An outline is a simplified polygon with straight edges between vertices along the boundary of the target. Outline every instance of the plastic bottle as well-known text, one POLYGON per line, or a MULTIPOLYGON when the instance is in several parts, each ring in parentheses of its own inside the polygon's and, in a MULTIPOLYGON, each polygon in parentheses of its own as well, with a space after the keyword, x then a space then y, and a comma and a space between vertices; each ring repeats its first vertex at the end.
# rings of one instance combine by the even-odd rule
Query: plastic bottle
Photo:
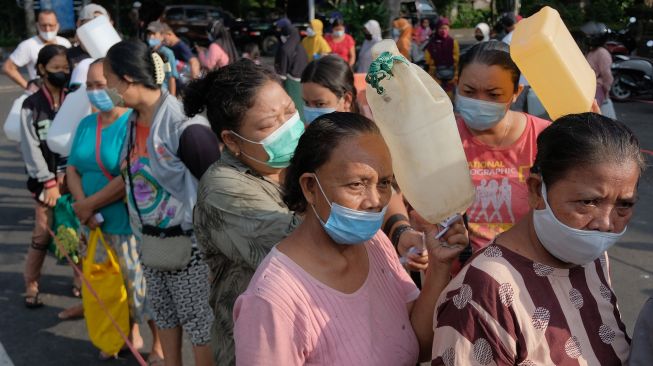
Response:
POLYGON ((452 103, 447 95, 431 76, 418 66, 407 62, 400 54, 393 40, 384 40, 373 46, 372 53, 375 59, 368 74, 366 96, 376 122, 392 155, 393 167, 396 179, 403 194, 422 217, 431 223, 438 223, 452 215, 466 211, 475 199, 475 191, 470 175, 468 164, 455 120, 452 103), (395 61, 390 63, 381 61, 385 56, 386 61, 388 55, 393 55, 395 61), (379 82, 377 78, 386 75, 379 82), (373 81, 375 75, 378 82, 373 81))
POLYGON ((557 11, 549 7, 545 7, 532 16, 524 19, 517 24, 510 47, 511 56, 530 84, 553 120, 567 114, 589 112, 595 96, 596 86, 596 75, 592 69, 560 17, 557 11))
POLYGON ((54 152, 64 156, 68 156, 70 151, 75 132, 82 118, 83 118, 91 113, 91 106, 86 91, 86 84, 81 84, 79 88, 67 96, 56 115, 50 127, 46 141, 49 148, 54 152))
POLYGON ((121 41, 120 37, 106 16, 99 16, 78 28, 76 33, 81 43, 92 58, 98 58, 105 57, 108 50, 115 44, 121 41))
POLYGON ((22 107, 24 100, 29 96, 26 92, 14 101, 5 121, 3 128, 5 134, 8 139, 15 142, 21 142, 21 131, 20 133, 21 126, 20 115, 22 107))

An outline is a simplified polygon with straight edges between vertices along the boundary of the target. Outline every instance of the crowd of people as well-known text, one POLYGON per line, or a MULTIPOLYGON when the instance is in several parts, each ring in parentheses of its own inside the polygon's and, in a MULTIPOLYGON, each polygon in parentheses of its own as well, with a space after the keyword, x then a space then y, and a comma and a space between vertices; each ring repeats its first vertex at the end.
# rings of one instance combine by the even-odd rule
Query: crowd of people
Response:
MULTIPOLYGON (((25 264, 25 307, 36 308, 44 305, 39 296, 40 272, 49 242, 53 208, 64 192, 72 194, 74 211, 81 224, 79 252, 102 263, 111 252, 118 260, 128 297, 130 320, 129 339, 137 350, 143 346, 139 325, 147 323, 154 337, 148 360, 149 365, 182 365, 182 332, 190 339, 196 365, 412 365, 429 360, 434 365, 626 364, 651 364, 653 353, 647 340, 653 323, 650 303, 638 323, 632 343, 621 319, 610 277, 607 250, 622 237, 633 214, 639 181, 646 165, 636 136, 624 123, 600 114, 599 104, 606 98, 610 78, 602 73, 593 112, 564 116, 553 122, 513 109, 525 87, 520 71, 510 57, 508 44, 515 21, 506 20, 503 40, 491 40, 491 28, 483 22, 475 28, 476 44, 462 54, 447 19, 421 20, 415 27, 406 19, 395 19, 391 33, 402 57, 422 65, 454 101, 458 129, 476 192, 474 204, 437 240, 442 227, 425 221, 404 199, 393 177, 393 161, 358 81, 373 61, 372 47, 383 39, 380 22, 371 18, 363 26, 365 41, 359 49, 342 18, 332 20, 326 35, 321 20, 312 20, 305 39, 287 18, 276 22, 280 45, 272 67, 261 64, 255 45, 238 51, 220 19, 208 26, 209 46, 191 48, 160 20, 147 25, 144 39, 124 40, 112 46, 104 58, 90 60, 81 46, 72 62, 70 42, 57 36, 56 14, 45 9, 38 15, 38 35, 20 44, 2 70, 29 93, 21 109, 21 149, 28 177, 27 186, 35 201, 35 225, 25 264), (94 112, 79 122, 68 157, 52 152, 46 142, 49 127, 71 88, 70 74, 85 65, 83 83, 94 112), (107 245, 91 253, 85 249, 91 231, 100 229, 107 245), (31 80, 25 81, 17 69, 26 65, 31 80)), ((109 15, 103 7, 91 3, 81 10, 80 22, 109 15)), ((82 316, 82 305, 61 312, 62 320, 82 316)), ((591 53, 587 57, 604 70, 599 57, 591 53)), ((101 360, 117 356, 100 352, 101 360)))

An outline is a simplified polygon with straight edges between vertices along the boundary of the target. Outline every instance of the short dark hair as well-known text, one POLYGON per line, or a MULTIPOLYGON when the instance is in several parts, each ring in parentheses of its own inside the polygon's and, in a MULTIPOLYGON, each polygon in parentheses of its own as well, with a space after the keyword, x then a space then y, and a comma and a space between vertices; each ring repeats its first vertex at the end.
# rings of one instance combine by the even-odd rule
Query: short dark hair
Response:
POLYGON ((473 63, 478 63, 490 66, 496 65, 510 72, 511 72, 515 93, 518 89, 521 72, 510 56, 509 46, 505 43, 500 41, 492 40, 490 41, 482 42, 477 44, 472 47, 460 57, 459 68, 459 75, 462 75, 463 70, 469 65, 473 63))
POLYGON ((159 89, 160 87, 156 82, 156 76, 155 65, 152 56, 153 53, 145 43, 141 41, 130 40, 128 41, 122 41, 112 46, 105 57, 114 73, 122 78, 128 76, 133 79, 134 83, 140 84, 149 89, 159 89))
POLYGON ((55 11, 51 9, 43 9, 39 11, 36 18, 38 23, 38 20, 41 15, 54 15, 58 23, 58 18, 55 11))
POLYGON ((246 112, 254 105, 256 93, 265 84, 270 81, 280 83, 277 75, 271 70, 263 66, 257 65, 249 59, 243 59, 208 73, 205 77, 193 81, 184 89, 183 98, 185 113, 191 117, 206 110, 209 122, 214 133, 220 138, 220 133, 224 130, 231 130, 238 131, 242 120, 246 112))
POLYGON ((646 167, 646 161, 641 152, 638 139, 630 129, 623 123, 595 113, 583 113, 563 116, 541 132, 537 139, 537 146, 538 150, 532 172, 541 174, 546 185, 551 186, 565 177, 569 171, 576 168, 592 166, 602 162, 622 163, 632 161, 636 163, 642 173, 646 167))
MULTIPOLYGON (((52 44, 45 46, 39 51, 36 64, 45 67, 50 61, 54 57, 59 55, 63 55, 67 57, 67 50, 64 46, 52 44)), ((38 73, 38 67, 37 70, 38 73)))
POLYGON ((307 202, 303 194, 299 181, 300 177, 305 173, 314 172, 329 161, 333 152, 345 138, 366 134, 380 135, 380 131, 374 122, 359 114, 348 112, 333 112, 319 117, 309 126, 301 137, 290 164, 286 171, 283 200, 291 211, 306 212, 307 202))
POLYGON ((357 92, 354 83, 354 75, 351 68, 341 57, 334 55, 330 55, 316 59, 308 64, 302 74, 301 79, 302 83, 312 82, 328 89, 335 94, 338 98, 342 98, 348 91, 352 96, 352 112, 358 112, 356 101, 357 92))

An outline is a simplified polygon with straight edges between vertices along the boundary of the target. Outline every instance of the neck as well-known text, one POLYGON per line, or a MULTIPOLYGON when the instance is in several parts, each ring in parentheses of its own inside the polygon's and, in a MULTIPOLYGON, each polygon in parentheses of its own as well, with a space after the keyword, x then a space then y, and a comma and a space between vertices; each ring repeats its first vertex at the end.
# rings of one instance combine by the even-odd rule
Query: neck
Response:
POLYGON ((479 131, 471 129, 470 130, 475 137, 482 142, 487 145, 494 147, 508 146, 514 143, 518 139, 521 134, 521 132, 515 136, 515 131, 517 130, 521 131, 520 115, 509 110, 500 122, 494 127, 484 131, 479 131))
POLYGON ((101 122, 102 120, 102 126, 107 126, 111 124, 117 120, 122 114, 125 110, 124 108, 117 107, 105 112, 103 111, 100 112, 101 122))
POLYGON ((162 94, 161 90, 157 89, 155 90, 144 88, 143 89, 140 94, 141 98, 140 102, 135 105, 134 109, 138 114, 138 122, 142 125, 149 126, 152 124, 155 111, 158 102, 162 94))

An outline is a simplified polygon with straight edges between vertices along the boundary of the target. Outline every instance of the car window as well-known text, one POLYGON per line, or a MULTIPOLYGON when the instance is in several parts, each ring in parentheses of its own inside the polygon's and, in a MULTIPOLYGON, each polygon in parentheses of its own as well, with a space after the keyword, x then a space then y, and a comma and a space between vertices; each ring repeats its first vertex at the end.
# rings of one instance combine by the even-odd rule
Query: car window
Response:
POLYGON ((184 9, 182 8, 169 8, 166 13, 165 18, 169 20, 183 20, 184 16, 184 9))
POLYGON ((434 11, 434 9, 430 1, 423 0, 417 2, 417 7, 419 11, 424 12, 430 12, 434 11))
POLYGON ((412 2, 405 2, 401 3, 401 8, 400 10, 402 14, 406 14, 407 15, 413 13, 414 13, 417 11, 416 6, 414 1, 410 1, 412 2))
POLYGON ((186 16, 188 21, 199 21, 206 20, 207 18, 207 10, 205 9, 192 9, 188 8, 187 10, 186 8, 186 16))
POLYGON ((208 17, 211 19, 221 19, 222 17, 222 15, 219 10, 213 9, 209 9, 208 12, 208 17))

